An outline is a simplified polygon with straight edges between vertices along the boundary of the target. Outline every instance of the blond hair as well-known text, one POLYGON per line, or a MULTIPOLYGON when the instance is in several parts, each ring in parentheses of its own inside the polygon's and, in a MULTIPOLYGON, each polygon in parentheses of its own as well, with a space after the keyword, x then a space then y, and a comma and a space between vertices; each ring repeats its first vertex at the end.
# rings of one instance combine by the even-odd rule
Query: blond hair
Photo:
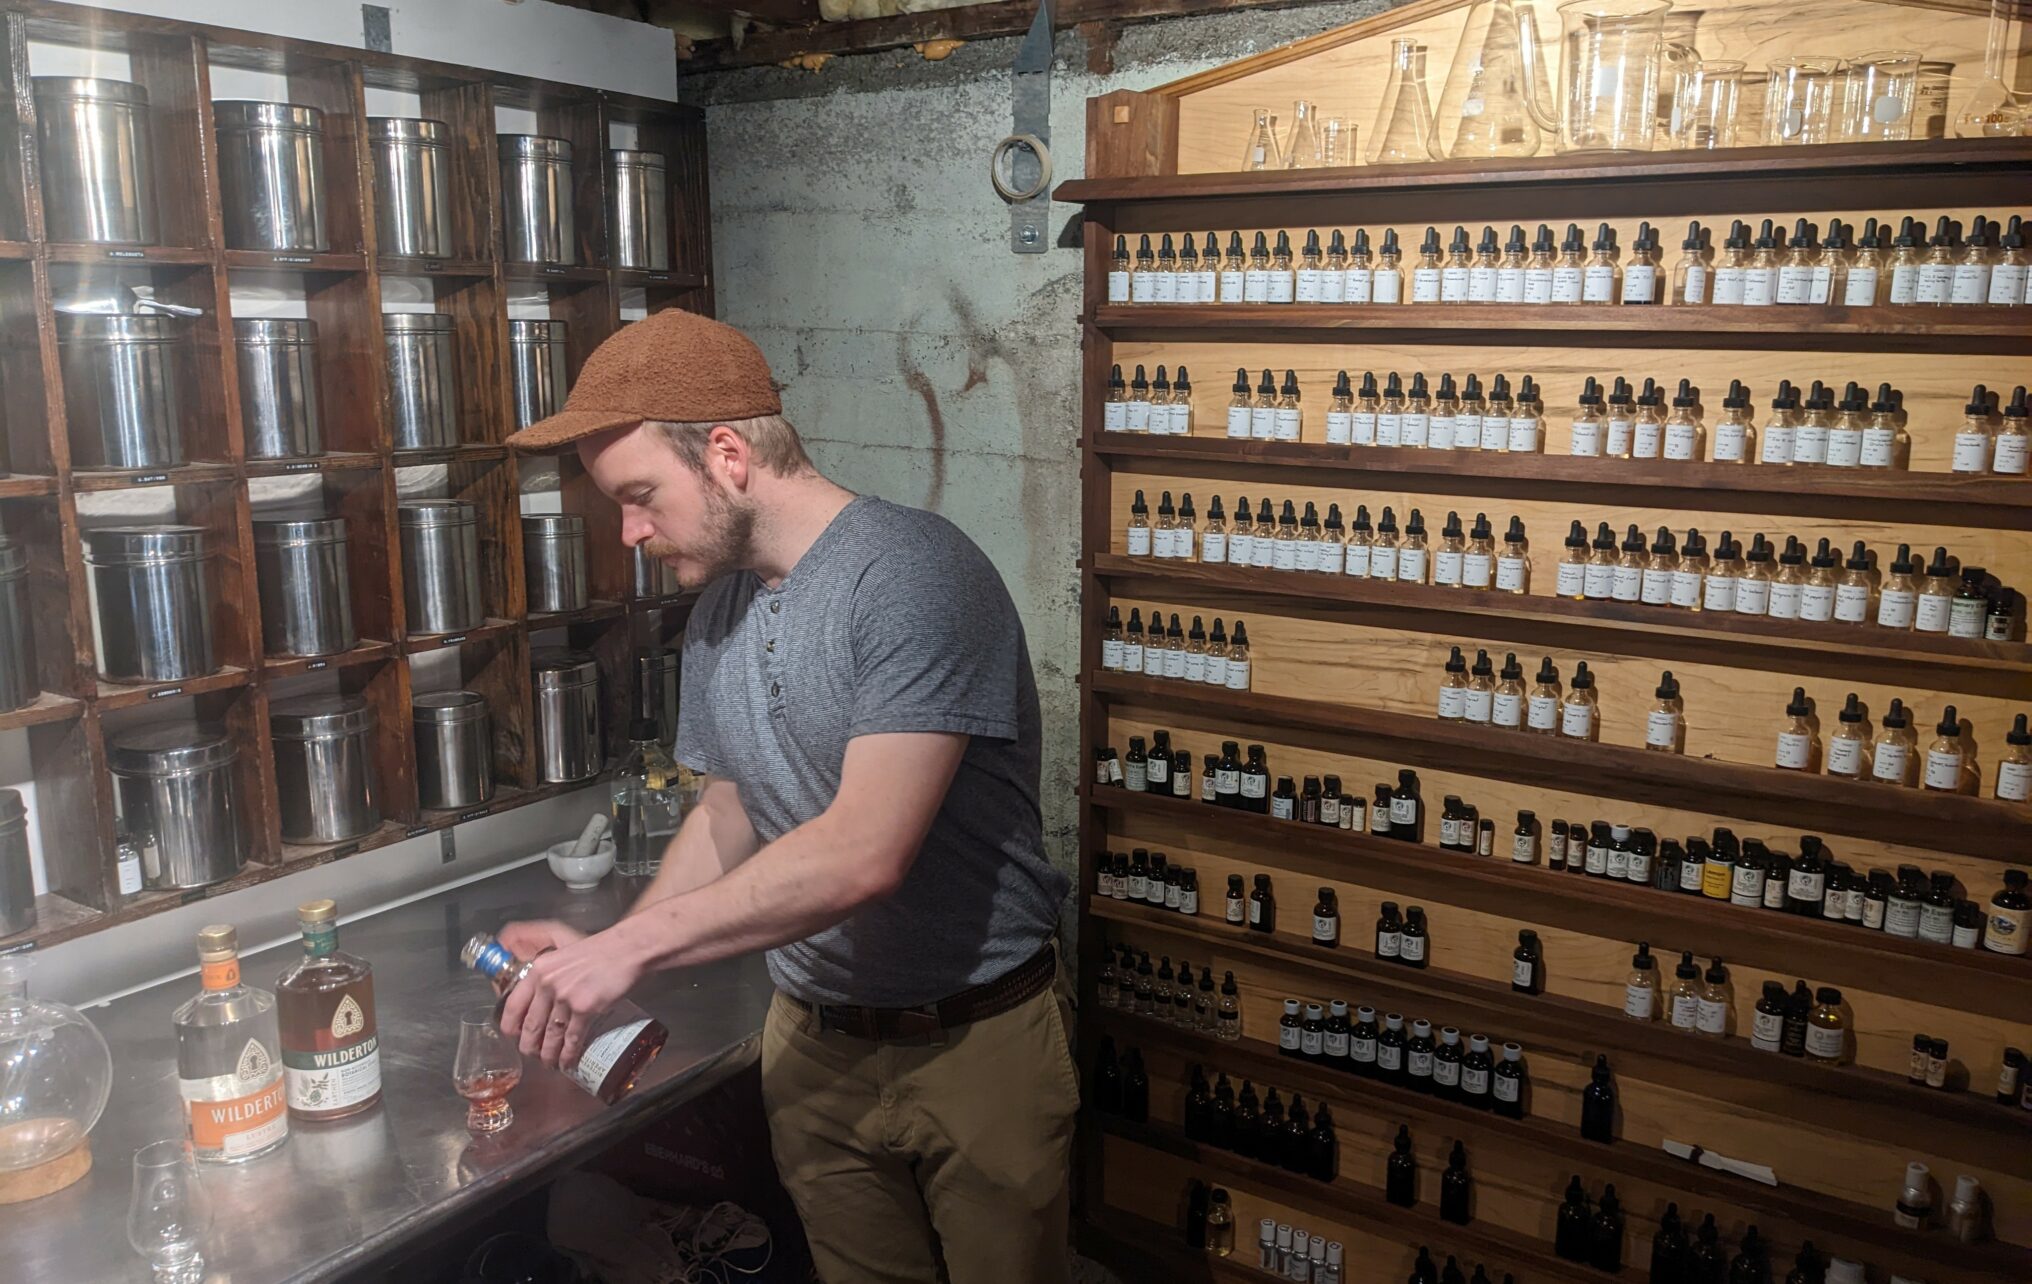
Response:
POLYGON ((665 441, 684 463, 695 472, 704 472, 708 436, 714 428, 724 424, 748 444, 756 464, 779 476, 792 476, 815 470, 795 428, 779 413, 739 420, 687 422, 653 421, 665 441))

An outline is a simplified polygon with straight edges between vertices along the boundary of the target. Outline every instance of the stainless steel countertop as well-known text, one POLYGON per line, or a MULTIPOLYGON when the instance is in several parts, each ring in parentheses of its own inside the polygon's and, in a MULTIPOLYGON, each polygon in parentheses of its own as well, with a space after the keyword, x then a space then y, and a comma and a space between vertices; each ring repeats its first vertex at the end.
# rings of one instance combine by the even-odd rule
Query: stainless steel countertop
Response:
MULTIPOLYGON (((571 893, 538 861, 340 926, 339 947, 373 963, 384 1089, 382 1103, 362 1116, 321 1125, 294 1121, 284 1149, 244 1164, 201 1168, 215 1218, 203 1248, 209 1284, 327 1280, 390 1256, 431 1230, 575 1163, 754 1062, 771 986, 760 956, 650 977, 631 996, 670 1027, 665 1049, 630 1096, 611 1109, 531 1058, 511 1099, 516 1118, 510 1129, 491 1138, 476 1138, 464 1128, 465 1104, 450 1079, 461 1011, 494 1002, 488 982, 461 966, 457 953, 469 935, 517 919, 553 917, 592 931, 617 919, 635 891, 628 881, 612 876, 593 892, 571 893)), ((94 1163, 87 1177, 61 1192, 0 1210, 0 1275, 17 1280, 147 1281, 148 1267, 126 1242, 132 1153, 150 1140, 182 1135, 171 1014, 197 987, 192 977, 149 988, 88 1011, 113 1050, 114 1080, 108 1107, 90 1136, 94 1163)), ((249 982, 269 989, 299 948, 285 944, 242 959, 249 982)))

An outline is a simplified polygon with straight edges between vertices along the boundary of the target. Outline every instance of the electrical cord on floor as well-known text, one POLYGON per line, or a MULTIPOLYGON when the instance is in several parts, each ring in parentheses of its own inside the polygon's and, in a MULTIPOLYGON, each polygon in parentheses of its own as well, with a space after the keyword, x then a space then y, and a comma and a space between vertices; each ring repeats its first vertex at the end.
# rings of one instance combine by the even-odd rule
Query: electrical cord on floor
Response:
POLYGON ((658 1223, 660 1229, 669 1234, 682 1262, 679 1273, 667 1284, 732 1284, 737 1277, 760 1275, 773 1257, 773 1240, 766 1222, 731 1202, 723 1201, 704 1211, 687 1208, 658 1223), (753 1249, 761 1249, 760 1260, 746 1266, 729 1260, 729 1255, 739 1252, 746 1258, 753 1249))

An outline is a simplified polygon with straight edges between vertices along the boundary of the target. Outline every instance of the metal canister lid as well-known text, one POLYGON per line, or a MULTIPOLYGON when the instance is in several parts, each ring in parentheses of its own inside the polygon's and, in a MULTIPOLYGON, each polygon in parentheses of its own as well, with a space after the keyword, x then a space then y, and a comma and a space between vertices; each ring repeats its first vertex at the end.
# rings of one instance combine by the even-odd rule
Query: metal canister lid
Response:
POLYGON ((261 100, 213 100, 215 119, 220 130, 253 131, 281 131, 317 134, 322 132, 323 111, 307 105, 261 100))
POLYGON ((185 317, 159 313, 59 312, 55 315, 59 340, 123 343, 169 343, 181 340, 186 330, 185 317))
POLYGON ((84 531, 82 536, 86 562, 96 565, 158 565, 198 561, 210 556, 208 533, 203 526, 162 524, 100 527, 84 531))
POLYGON ((111 769, 118 774, 145 777, 172 777, 214 770, 230 765, 237 758, 237 749, 224 731, 187 724, 153 726, 130 732, 115 739, 109 747, 108 758, 111 769))
POLYGON ((585 520, 582 516, 574 514, 525 514, 521 516, 522 529, 525 537, 533 536, 546 539, 584 539, 586 531, 585 520))
POLYGON ((384 333, 452 333, 455 327, 454 319, 450 315, 433 312, 403 313, 384 313, 382 318, 384 333))
POLYGON ((315 518, 285 518, 255 519, 252 524, 254 542, 260 546, 288 547, 346 543, 348 526, 344 517, 319 517, 315 518))
POLYGON ((477 721, 487 715, 486 701, 479 693, 465 690, 417 694, 412 699, 412 722, 436 725, 447 725, 477 721))
POLYGON ((449 128, 445 122, 428 118, 388 117, 369 117, 367 122, 369 138, 377 142, 406 143, 427 146, 446 146, 449 136, 449 128))
POLYGON ((372 731, 376 721, 374 710, 361 695, 323 695, 299 698, 272 706, 270 714, 271 732, 275 739, 304 740, 330 740, 372 731))
POLYGON ((587 653, 559 648, 543 648, 532 652, 532 674, 535 686, 540 690, 572 689, 597 684, 599 677, 598 662, 587 653))
POLYGON ((0 533, 0 581, 14 581, 25 577, 28 557, 27 550, 22 546, 7 539, 4 533, 0 533))
POLYGON ((32 93, 35 98, 93 100, 114 102, 141 107, 148 106, 147 91, 137 83, 106 78, 41 76, 32 78, 32 93))
POLYGON ((208 963, 224 961, 237 955, 237 933, 235 927, 228 925, 210 925, 200 929, 197 935, 198 949, 201 960, 208 963))
POLYGON ((398 503, 398 525, 417 527, 438 527, 477 524, 477 506, 467 501, 443 498, 404 499, 398 503))
POLYGON ((11 829, 25 825, 26 809, 19 790, 11 788, 0 789, 0 829, 11 829))
POLYGON ((233 330, 235 343, 242 346, 309 346, 316 344, 318 332, 316 323, 306 318, 266 317, 250 317, 233 319, 233 330))
POLYGON ((502 159, 530 159, 569 162, 572 158, 572 147, 569 141, 562 138, 528 134, 501 135, 497 141, 502 159))
POLYGON ((567 323, 555 320, 516 319, 509 322, 511 344, 544 345, 565 342, 568 331, 567 323))
POLYGON ((609 156, 614 165, 635 168, 664 169, 667 163, 665 155, 658 152, 619 148, 610 149, 609 156))
POLYGON ((336 921, 336 901, 327 897, 299 904, 297 912, 299 922, 305 924, 331 923, 336 921))

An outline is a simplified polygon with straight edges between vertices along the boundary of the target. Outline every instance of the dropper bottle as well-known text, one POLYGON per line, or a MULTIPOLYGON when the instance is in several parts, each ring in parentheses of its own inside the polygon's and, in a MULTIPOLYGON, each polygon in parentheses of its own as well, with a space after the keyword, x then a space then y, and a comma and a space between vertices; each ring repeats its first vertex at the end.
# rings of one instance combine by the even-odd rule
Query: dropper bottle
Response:
POLYGON ((1493 578, 1495 556, 1493 533, 1487 514, 1478 512, 1469 533, 1461 561, 1460 574, 1460 586, 1473 590, 1488 590, 1493 578))
POLYGON ((1171 234, 1167 233, 1162 236, 1162 242, 1157 258, 1157 270, 1151 302, 1161 304, 1177 303, 1178 262, 1171 234))
POLYGON ((2000 425, 1993 443, 1991 472, 2000 476, 2026 476, 2028 469, 2028 446, 2032 446, 2032 420, 2028 418, 2027 386, 2017 385, 2002 411, 2000 425))
MULTIPOLYGON (((1219 260, 1219 272, 1217 284, 1218 300, 1219 304, 1239 304, 1246 301, 1247 264, 1239 231, 1230 231, 1225 256, 1219 260)), ((1207 258, 1210 264, 1216 260, 1210 250, 1207 258)))
POLYGON ((1628 526, 1612 578, 1611 599, 1620 602, 1639 602, 1641 598, 1643 576, 1649 561, 1647 545, 1640 529, 1633 523, 1628 526))
POLYGON ((1377 251, 1377 262, 1373 272, 1372 301, 1380 306, 1401 304, 1403 291, 1402 254, 1397 232, 1394 228, 1386 230, 1377 251))
POLYGON ((1723 243, 1721 254, 1714 270, 1712 288, 1714 305, 1740 305, 1744 302, 1745 280, 1748 259, 1749 233, 1744 220, 1736 219, 1723 243))
POLYGON ((1832 427, 1833 398, 1831 393, 1820 380, 1815 380, 1805 400, 1805 408, 1795 429, 1792 462, 1796 464, 1820 464, 1826 462, 1829 437, 1832 427))
POLYGON ((1402 445, 1402 424, 1405 401, 1402 383, 1398 373, 1392 370, 1387 377, 1377 418, 1375 445, 1394 448, 1402 445))
POLYGON ((1595 741, 1599 739, 1599 706, 1593 676, 1584 660, 1577 664, 1569 687, 1560 705, 1560 735, 1565 738, 1595 741))
POLYGON ((1869 771, 1871 733, 1857 693, 1850 692, 1838 716, 1836 729, 1828 739, 1826 746, 1826 770, 1828 775, 1852 779, 1862 779, 1869 771))
POLYGON ((1615 378, 1608 399, 1608 408, 1605 425, 1605 439, 1602 453, 1604 457, 1618 459, 1631 457, 1633 436, 1636 419, 1635 399, 1630 384, 1620 375, 1615 378))
POLYGON ((1901 422, 1901 398, 1888 382, 1880 383, 1877 395, 1869 407, 1870 415, 1863 436, 1860 464, 1866 468, 1905 468, 1909 460, 1910 438, 1901 422))
POLYGON ((1572 600, 1583 600, 1588 596, 1585 591, 1585 576, 1590 563, 1587 537, 1582 523, 1576 519, 1570 522, 1569 532, 1564 541, 1562 554, 1556 568, 1555 596, 1572 600))
POLYGON ((1474 261, 1469 270, 1467 294, 1467 301, 1471 303, 1496 303, 1497 278, 1503 261, 1495 228, 1485 226, 1474 261))
POLYGON ((1454 443, 1456 450, 1481 450, 1483 428, 1487 406, 1478 375, 1471 373, 1466 376, 1456 417, 1454 443))
POLYGON ((1125 431, 1127 427, 1127 390, 1121 365, 1115 362, 1111 369, 1104 401, 1103 431, 1125 431))
POLYGON ((1870 621, 1872 601, 1875 594, 1875 575, 1865 541, 1857 540, 1836 581, 1832 617, 1834 621, 1850 624, 1864 624, 1870 621))
POLYGON ((1444 665, 1437 701, 1437 715, 1440 720, 1450 722, 1464 722, 1468 688, 1467 663, 1461 647, 1451 646, 1449 656, 1444 665))
POLYGON ((1685 737, 1684 704, 1679 685, 1670 670, 1665 670, 1655 691, 1655 702, 1647 716, 1645 748, 1649 751, 1683 754, 1685 737))
POLYGON ((1441 373, 1427 427, 1427 446, 1435 450, 1449 450, 1455 448, 1459 406, 1459 397, 1452 373, 1441 373))
POLYGON ((1135 270, 1131 282, 1131 302, 1138 304, 1147 304, 1156 302, 1157 266, 1150 235, 1142 234, 1135 259, 1135 270))
POLYGON ((1758 462, 1768 465, 1789 465, 1793 462, 1798 422, 1799 396, 1790 380, 1781 380, 1771 404, 1772 414, 1762 429, 1762 446, 1758 462))
MULTIPOLYGON (((1524 722, 1527 697, 1522 668, 1515 653, 1506 653, 1506 660, 1498 676, 1491 703, 1491 721, 1493 725, 1512 730, 1521 730, 1524 722)), ((2032 769, 2032 755, 2027 756, 2028 769, 2032 769)), ((2005 797, 2000 782, 1999 797, 2005 797)), ((2024 714, 2020 716, 2022 728, 2024 714)))
POLYGON ((1531 258, 1525 269, 1523 302, 1535 305, 1552 303, 1554 278, 1557 259, 1553 232, 1548 225, 1540 223, 1534 238, 1531 258))
POLYGON ((1672 410, 1664 425, 1663 458, 1672 461, 1700 461, 1705 455, 1706 433, 1699 416, 1699 390, 1683 377, 1672 400, 1672 410))
POLYGON ((1367 506, 1358 504, 1355 515, 1351 523, 1345 546, 1343 572, 1349 576, 1364 578, 1370 576, 1374 536, 1374 531, 1367 506))
POLYGON ((1734 612, 1736 593, 1744 567, 1740 557, 1740 548, 1729 531, 1724 530, 1717 541, 1713 557, 1703 584, 1701 609, 1705 612, 1734 612))
POLYGON ((1918 247, 1924 233, 1913 217, 1904 215, 1898 234, 1892 239, 1887 265, 1889 280, 1885 301, 1894 305, 1910 305, 1918 300, 1921 257, 1918 247))
POLYGON ((1323 304, 1335 305, 1344 303, 1348 253, 1343 233, 1336 228, 1331 233, 1318 280, 1318 301, 1323 304))
POLYGON ((1576 457, 1600 457, 1603 452, 1603 398, 1598 380, 1592 375, 1586 377, 1570 426, 1569 455, 1576 457))
POLYGON ((1812 222, 1802 217, 1796 220, 1794 230, 1786 245, 1787 252, 1779 269, 1777 284, 1777 303, 1781 305, 1805 305, 1810 302, 1813 273, 1818 254, 1817 229, 1812 222))
POLYGON ((1945 548, 1937 546, 1932 558, 1925 568, 1925 577, 1919 587, 1914 620, 1915 631, 1923 633, 1946 634, 1952 617, 1952 605, 1957 588, 1956 564, 1947 554, 1945 548))
POLYGON ((1307 232, 1301 251, 1294 282, 1294 301, 1298 303, 1320 303, 1320 281, 1324 259, 1317 229, 1312 229, 1307 232))
POLYGON ((1325 441, 1331 445, 1344 445, 1350 443, 1354 400, 1348 372, 1342 369, 1338 373, 1332 393, 1331 404, 1325 418, 1325 441))
POLYGON ((1681 546, 1681 552, 1673 573, 1669 599, 1670 605, 1676 608, 1697 611, 1702 608, 1704 583, 1709 566, 1706 543, 1697 528, 1690 528, 1681 546))
POLYGON ((1610 600, 1613 594, 1618 562, 1615 537, 1607 522, 1598 523, 1597 533, 1592 541, 1584 578, 1584 595, 1587 600, 1602 601, 1610 600))
POLYGON ((1866 307, 1876 305, 1880 299, 1883 260, 1881 236, 1878 219, 1871 217, 1866 219, 1862 232, 1856 240, 1854 252, 1846 264, 1846 273, 1837 295, 1845 307, 1866 307))
POLYGON ((1690 221, 1682 246, 1682 255, 1674 267, 1671 302, 1680 305, 1700 305, 1708 302, 1709 271, 1703 229, 1699 221, 1690 221))
POLYGON ((1339 505, 1335 503, 1330 503, 1324 526, 1318 559, 1317 571, 1336 575, 1342 573, 1347 532, 1339 505))
POLYGON ((1266 441, 1275 440, 1278 403, 1278 394, 1272 371, 1264 369, 1257 385, 1250 416, 1250 435, 1253 440, 1266 441))
POLYGON ((1900 544, 1881 585, 1875 622, 1880 627, 1904 630, 1914 628, 1918 594, 1917 567, 1908 544, 1900 544))
POLYGON ((1436 228, 1428 227, 1420 247, 1417 261, 1412 270, 1412 285, 1411 302, 1415 304, 1436 304, 1442 301, 1441 277, 1443 268, 1441 242, 1436 228))
POLYGON ((1807 578, 1805 547, 1793 536, 1788 535, 1771 581, 1770 598, 1766 613, 1771 619, 1799 620, 1807 578))
POLYGON ((1507 452, 1509 429, 1514 403, 1507 377, 1498 373, 1493 379, 1482 421, 1481 436, 1481 450, 1489 452, 1507 452))
POLYGON ((1772 547, 1761 533, 1754 536, 1735 586, 1735 613, 1741 615, 1764 616, 1769 614, 1774 576, 1772 547))
POLYGON ((1959 474, 1981 474, 1990 471, 1994 442, 1990 422, 1991 408, 1990 395, 1985 385, 1976 384, 1964 409, 1965 418, 1954 436, 1950 471, 1959 474))
POLYGON ((1126 427, 1129 432, 1148 433, 1152 408, 1150 382, 1143 365, 1139 364, 1134 367, 1134 375, 1130 384, 1130 393, 1126 409, 1126 427))
POLYGON ((1850 225, 1837 218, 1830 220, 1828 234, 1819 252, 1812 261, 1808 298, 1808 304, 1825 305, 1839 297, 1845 287, 1846 267, 1850 248, 1850 225))
POLYGON ((2028 277, 2032 277, 2026 250, 2022 215, 2013 214, 2009 218, 1999 239, 1999 251, 1992 265, 1986 302, 1996 306, 2023 306, 2028 300, 2028 277))
POLYGON ((1654 378, 1647 377, 1637 401, 1637 411, 1632 433, 1630 457, 1634 460, 1656 460, 1662 457, 1664 428, 1666 417, 1663 392, 1654 378))
POLYGON ((1555 304, 1578 304, 1583 300, 1586 241, 1577 224, 1570 222, 1562 242, 1560 255, 1553 270, 1551 300, 1555 304))
POLYGON ((1919 265, 1917 289, 1913 302, 1920 305, 1947 305, 1951 295, 1956 260, 1959 256, 1959 226, 1945 214, 1937 218, 1934 234, 1928 243, 1929 249, 1919 265))
POLYGON ((1532 376, 1526 375, 1521 381, 1508 424, 1507 452, 1515 454, 1538 454, 1543 447, 1543 409, 1539 390, 1532 376))
POLYGON ((1969 792, 1963 787, 1968 760, 1963 741, 1965 728, 1958 718, 1955 705, 1947 705, 1936 729, 1936 737, 1926 752, 1921 784, 1924 791, 1956 793, 1969 792))
POLYGON ((1812 721, 1812 706, 1801 687, 1796 687, 1792 698, 1785 710, 1785 718, 1776 741, 1775 765, 1781 769, 1800 771, 1812 774, 1820 770, 1821 747, 1818 733, 1812 721))
POLYGON ((1443 525, 1439 544, 1434 551, 1432 584, 1437 587, 1460 587, 1462 582, 1462 564, 1465 553, 1466 543, 1458 511, 1449 511, 1443 525))
POLYGON ((1250 439, 1253 407, 1249 382, 1246 369, 1238 368, 1232 388, 1233 396, 1227 408, 1226 435, 1229 439, 1250 439))
POLYGON ((1525 234, 1521 225, 1512 225, 1502 259, 1497 268, 1494 302, 1519 305, 1525 302, 1525 285, 1529 259, 1525 234))
POLYGON ((1521 595, 1528 594, 1530 579, 1529 545, 1521 517, 1512 515, 1502 541, 1502 547, 1496 558, 1494 586, 1497 591, 1521 595))
POLYGON ((1398 572, 1399 530, 1393 508, 1385 505, 1380 516, 1370 554, 1369 567, 1370 579, 1396 580, 1398 572))
POLYGON ((1607 304, 1615 302, 1618 296, 1619 273, 1617 263, 1617 247, 1615 233, 1608 223, 1601 222, 1593 244, 1593 252, 1583 271, 1583 302, 1607 304))
POLYGON ((1465 227, 1457 226, 1454 230, 1448 252, 1440 272, 1440 302, 1448 304, 1461 304, 1470 301, 1470 287, 1475 257, 1465 227))
POLYGON ((1778 267, 1778 237, 1774 231, 1773 219, 1764 218, 1754 243, 1744 272, 1743 304, 1747 306, 1769 306, 1775 304, 1778 267))
POLYGON ((1271 257, 1267 286, 1267 302, 1274 304, 1291 304, 1295 299, 1295 286, 1292 250, 1287 232, 1279 230, 1271 257))
POLYGON ((1266 232, 1257 231, 1254 236, 1244 280, 1244 303, 1260 304, 1269 302, 1271 256, 1266 232))
POLYGON ((1273 423, 1274 440, 1288 442, 1295 442, 1301 440, 1301 412, 1299 387, 1293 370, 1287 369, 1279 393, 1273 423))
POLYGON ((1543 657, 1526 700, 1526 716, 1525 729, 1534 734, 1552 736, 1559 734, 1560 714, 1563 697, 1558 671, 1550 657, 1543 657))
POLYGON ((1672 587, 1679 563, 1679 558, 1675 541, 1669 528, 1660 525, 1651 544, 1648 557, 1641 576, 1640 601, 1646 605, 1667 606, 1671 604, 1672 587))
POLYGON ((1376 444, 1376 429, 1381 406, 1377 383, 1373 371, 1365 371, 1355 401, 1350 422, 1350 443, 1359 446, 1372 446, 1376 444))
POLYGON ((1804 588, 1800 600, 1799 619, 1811 622, 1828 622, 1833 619, 1836 602, 1838 571, 1842 560, 1833 549, 1829 539, 1822 537, 1809 561, 1804 588))
POLYGON ((1659 292, 1659 272, 1660 242, 1656 232, 1648 221, 1641 222, 1629 261, 1624 265, 1619 299, 1623 305, 1656 305, 1662 301, 1659 292))
POLYGON ((1868 399, 1856 381, 1848 381, 1828 435, 1825 462, 1832 467, 1855 468, 1861 465, 1863 435, 1866 428, 1868 399))
POLYGON ((1880 724, 1871 752, 1870 779, 1875 782, 1909 787, 1913 785, 1916 768, 1916 734, 1912 729, 1910 716, 1901 699, 1893 698, 1880 724))
POLYGON ((1432 401, 1425 375, 1421 372, 1414 372, 1406 397, 1400 428, 1400 444, 1407 448, 1424 448, 1428 446, 1432 401))
POLYGON ((1956 306, 1979 305, 1987 303, 1992 273, 1989 245, 1992 226, 1986 216, 1978 215, 1954 267, 1950 288, 1949 303, 1956 306))
POLYGON ((1397 581, 1405 583, 1425 584, 1429 574, 1428 538, 1422 512, 1413 507, 1407 522, 1403 539, 1399 544, 1397 562, 1397 581))
POLYGON ((1111 304, 1129 303, 1131 299, 1130 276, 1130 258, 1125 236, 1116 235, 1108 279, 1107 301, 1111 304))
POLYGON ((1273 545, 1271 568, 1278 571, 1294 571, 1298 569, 1299 526, 1294 502, 1287 499, 1283 503, 1277 522, 1277 531, 1273 545))
POLYGON ((1723 402, 1723 412, 1713 429, 1714 444, 1713 461, 1719 463, 1744 463, 1756 458, 1758 433, 1750 407, 1750 392, 1740 379, 1732 379, 1728 393, 1723 402))

